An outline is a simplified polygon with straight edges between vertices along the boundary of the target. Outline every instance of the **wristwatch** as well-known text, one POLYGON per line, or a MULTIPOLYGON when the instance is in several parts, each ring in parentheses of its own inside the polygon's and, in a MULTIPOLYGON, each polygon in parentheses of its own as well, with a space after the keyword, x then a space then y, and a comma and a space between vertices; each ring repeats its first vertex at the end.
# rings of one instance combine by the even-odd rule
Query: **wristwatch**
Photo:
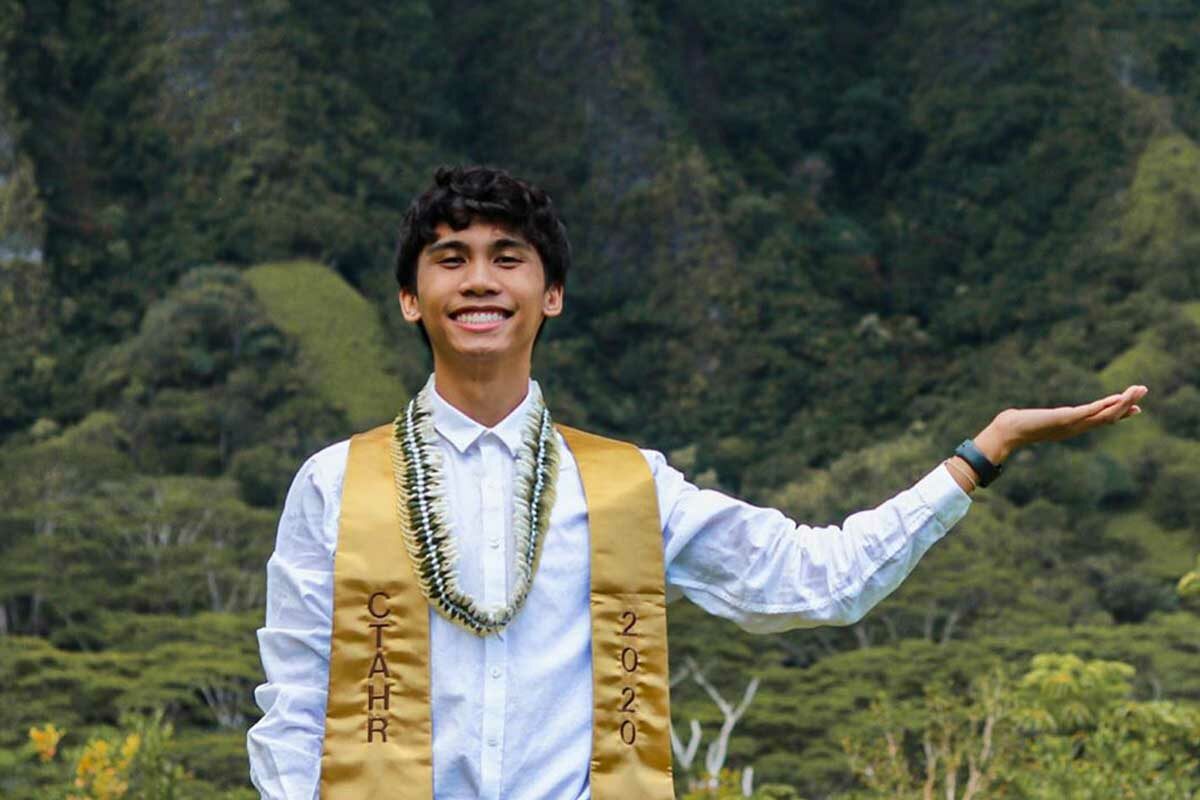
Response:
POLYGON ((1004 466, 994 464, 977 448, 972 440, 967 438, 955 449, 954 454, 963 458, 974 470, 980 477, 978 486, 985 487, 994 481, 1002 472, 1004 466))

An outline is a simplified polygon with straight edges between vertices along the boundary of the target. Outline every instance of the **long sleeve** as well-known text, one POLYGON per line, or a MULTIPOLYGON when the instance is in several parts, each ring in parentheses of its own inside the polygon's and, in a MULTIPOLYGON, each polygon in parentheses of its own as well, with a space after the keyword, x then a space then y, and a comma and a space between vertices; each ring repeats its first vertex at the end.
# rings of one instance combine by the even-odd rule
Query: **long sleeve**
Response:
POLYGON ((267 590, 265 624, 257 633, 266 682, 255 688, 255 700, 265 714, 247 733, 251 781, 263 797, 272 800, 308 800, 317 797, 326 705, 332 608, 334 533, 340 502, 340 472, 329 467, 339 445, 333 445, 304 462, 288 490, 278 527, 275 549, 267 564, 267 590))
POLYGON ((873 509, 852 513, 840 527, 798 524, 776 509, 758 507, 716 491, 698 489, 656 451, 642 450, 654 473, 663 521, 668 602, 684 595, 711 614, 727 618, 751 633, 769 633, 820 625, 846 625, 855 623, 905 579, 925 552, 968 511, 971 499, 940 464, 913 485, 873 509))

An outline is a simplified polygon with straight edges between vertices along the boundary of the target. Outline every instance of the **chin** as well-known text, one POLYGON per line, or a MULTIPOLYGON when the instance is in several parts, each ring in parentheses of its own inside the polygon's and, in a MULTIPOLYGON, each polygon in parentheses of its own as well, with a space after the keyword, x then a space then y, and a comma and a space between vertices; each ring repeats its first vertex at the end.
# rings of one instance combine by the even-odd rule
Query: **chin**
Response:
POLYGON ((477 342, 463 343, 458 346, 451 346, 447 348, 456 358, 476 360, 483 359, 504 359, 509 357, 516 351, 512 347, 500 342, 493 343, 476 341, 477 342))

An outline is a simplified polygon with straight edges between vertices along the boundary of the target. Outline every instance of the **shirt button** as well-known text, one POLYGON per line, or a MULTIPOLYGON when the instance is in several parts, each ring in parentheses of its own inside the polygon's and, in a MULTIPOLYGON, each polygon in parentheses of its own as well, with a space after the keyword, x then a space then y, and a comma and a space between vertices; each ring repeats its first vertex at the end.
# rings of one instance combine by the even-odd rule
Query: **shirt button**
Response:
POLYGON ((494 549, 498 549, 500 545, 500 539, 497 537, 492 537, 489 541, 490 547, 494 549))
POLYGON ((494 668, 490 671, 493 678, 499 678, 503 671, 499 668, 494 668))
POLYGON ((496 737, 488 737, 487 743, 489 746, 494 747, 498 745, 498 741, 496 737))

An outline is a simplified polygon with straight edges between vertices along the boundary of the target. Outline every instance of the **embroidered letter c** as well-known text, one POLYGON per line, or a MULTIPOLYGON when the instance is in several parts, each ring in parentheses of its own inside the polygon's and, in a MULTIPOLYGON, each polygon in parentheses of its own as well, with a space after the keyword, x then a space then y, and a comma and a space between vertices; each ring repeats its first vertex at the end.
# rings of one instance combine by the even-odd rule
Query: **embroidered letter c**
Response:
POLYGON ((376 612, 374 608, 374 602, 376 598, 381 597, 386 600, 388 599, 388 595, 380 590, 371 595, 368 601, 368 609, 372 616, 378 619, 386 618, 388 616, 389 612, 386 605, 382 613, 376 612))

